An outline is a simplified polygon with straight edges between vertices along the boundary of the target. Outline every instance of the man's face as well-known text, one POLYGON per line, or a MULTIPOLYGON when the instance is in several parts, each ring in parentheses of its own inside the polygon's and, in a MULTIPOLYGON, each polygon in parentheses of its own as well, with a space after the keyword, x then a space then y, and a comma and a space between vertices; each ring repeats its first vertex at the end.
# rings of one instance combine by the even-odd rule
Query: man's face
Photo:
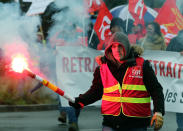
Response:
POLYGON ((112 45, 111 49, 112 51, 112 53, 115 59, 120 62, 125 56, 126 52, 125 53, 125 48, 123 47, 124 46, 116 42, 115 41, 112 45))

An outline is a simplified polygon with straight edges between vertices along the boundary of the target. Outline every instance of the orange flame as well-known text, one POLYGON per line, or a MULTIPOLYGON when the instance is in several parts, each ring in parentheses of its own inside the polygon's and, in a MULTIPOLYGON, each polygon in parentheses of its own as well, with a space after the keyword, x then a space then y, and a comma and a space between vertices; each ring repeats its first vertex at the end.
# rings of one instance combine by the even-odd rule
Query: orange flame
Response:
POLYGON ((28 69, 28 65, 27 60, 23 55, 19 54, 18 54, 12 58, 11 68, 16 72, 22 73, 24 69, 28 69))

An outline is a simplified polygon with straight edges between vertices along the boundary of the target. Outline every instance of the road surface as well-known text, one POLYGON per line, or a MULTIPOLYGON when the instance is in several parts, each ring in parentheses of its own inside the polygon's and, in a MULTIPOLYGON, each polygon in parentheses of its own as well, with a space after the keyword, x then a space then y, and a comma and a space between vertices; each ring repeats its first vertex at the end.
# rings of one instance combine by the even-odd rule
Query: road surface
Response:
MULTIPOLYGON (((44 111, 24 112, 1 112, 0 115, 0 131, 67 131, 68 129, 68 125, 66 124, 61 124, 57 119, 59 115, 59 114, 58 110, 51 110, 49 111, 44 111)), ((100 114, 100 109, 95 107, 89 107, 82 110, 79 119, 79 125, 80 131, 101 131, 102 116, 100 114)), ((175 113, 166 113, 165 117, 164 118, 164 123, 165 123, 163 127, 160 131, 176 131, 177 126, 175 118, 175 113)), ((148 129, 148 131, 153 131, 152 129, 148 129)))

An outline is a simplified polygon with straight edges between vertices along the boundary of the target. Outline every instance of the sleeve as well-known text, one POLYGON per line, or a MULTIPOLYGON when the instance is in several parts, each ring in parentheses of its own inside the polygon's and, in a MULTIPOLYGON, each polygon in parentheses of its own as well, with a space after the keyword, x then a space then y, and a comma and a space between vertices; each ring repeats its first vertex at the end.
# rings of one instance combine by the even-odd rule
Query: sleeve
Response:
POLYGON ((163 116, 165 114, 164 99, 163 89, 161 85, 158 81, 153 69, 152 68, 152 67, 149 61, 145 60, 144 62, 143 69, 144 74, 143 79, 145 85, 147 90, 150 94, 153 100, 154 109, 153 112, 161 112, 163 116))
POLYGON ((91 87, 90 88, 90 89, 83 94, 80 94, 79 97, 76 98, 76 100, 84 104, 85 106, 93 103, 96 102, 96 101, 101 99, 103 94, 103 87, 101 78, 100 73, 100 69, 101 68, 97 67, 93 75, 94 76, 91 87))

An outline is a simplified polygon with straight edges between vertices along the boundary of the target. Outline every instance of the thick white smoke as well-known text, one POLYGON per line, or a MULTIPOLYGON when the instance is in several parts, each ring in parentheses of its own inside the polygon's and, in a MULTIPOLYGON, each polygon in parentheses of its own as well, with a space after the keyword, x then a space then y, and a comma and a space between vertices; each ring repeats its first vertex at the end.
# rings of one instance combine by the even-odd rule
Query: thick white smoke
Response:
MULTIPOLYGON (((38 68, 35 70, 41 70, 41 74, 47 78, 49 78, 48 76, 49 72, 49 67, 46 67, 53 63, 53 58, 52 52, 48 49, 43 48, 43 45, 37 42, 37 33, 38 27, 40 24, 40 18, 38 15, 34 16, 26 16, 25 14, 21 15, 20 6, 19 8, 19 3, 12 3, 6 4, 0 3, 0 48, 2 48, 6 57, 11 57, 11 55, 17 53, 21 53, 30 59, 32 61, 29 61, 32 66, 36 66, 33 68, 38 68), (40 69, 42 68, 48 68, 44 70, 48 71, 46 73, 40 69)), ((54 79, 56 78, 52 78, 50 79, 54 79)))
POLYGON ((36 37, 37 26, 40 24, 40 21, 38 17, 36 16, 33 17, 23 16, 20 15, 20 11, 18 3, 5 4, 1 3, 0 4, 0 25, 1 29, 0 30, 0 46, 3 46, 3 44, 11 43, 17 41, 17 40, 21 42, 28 42, 30 43, 35 41, 36 37))
MULTIPOLYGON (((54 78, 50 78, 48 75, 50 72, 50 68, 52 67, 48 67, 53 63, 53 58, 52 52, 48 49, 43 49, 43 45, 37 42, 37 33, 38 27, 40 24, 40 19, 38 15, 36 16, 26 16, 25 14, 21 15, 20 6, 19 8, 19 3, 12 3, 6 4, 0 3, 0 48, 2 48, 5 56, 7 58, 11 61, 12 56, 16 55, 17 54, 23 54, 28 60, 29 68, 31 65, 33 72, 42 74, 42 76, 55 80, 55 76, 54 78), (48 68, 46 69, 41 69, 43 68, 48 68)), ((49 75, 52 77, 54 76, 49 75)))
MULTIPOLYGON (((46 48, 41 44, 37 42, 37 35, 38 27, 40 26, 41 22, 40 18, 38 15, 34 16, 25 16, 27 15, 21 13, 20 6, 17 2, 5 4, 0 2, 0 48, 2 48, 4 53, 5 57, 9 59, 10 58, 12 54, 23 54, 26 58, 29 57, 28 64, 32 66, 31 71, 47 79, 53 83, 56 83, 55 70, 55 60, 54 62, 55 57, 52 50, 48 48, 46 48)), ((46 89, 48 93, 54 93, 47 89, 46 89)), ((33 80, 33 85, 35 84, 33 80)), ((21 86, 21 84, 17 86, 21 86)))
MULTIPOLYGON (((49 80, 56 81, 55 75, 51 75, 55 73, 55 57, 53 53, 53 49, 43 48, 42 44, 36 42, 37 27, 40 25, 40 18, 37 16, 31 16, 21 15, 21 12, 19 7, 19 3, 15 2, 16 3, 12 3, 6 4, 0 3, 0 48, 4 48, 4 50, 10 47, 8 45, 14 44, 15 46, 9 50, 4 51, 8 55, 12 52, 17 50, 17 51, 22 48, 22 44, 26 51, 27 50, 29 54, 33 56, 40 68, 40 70, 46 70, 49 72, 42 72, 49 80), (53 69, 50 73, 49 68, 53 69), (48 68, 49 69, 42 69, 44 68, 48 68)), ((61 11, 53 15, 52 18, 54 22, 54 24, 50 30, 49 29, 49 34, 48 39, 56 33, 56 32, 65 30, 66 34, 64 34, 65 38, 72 39, 69 34, 73 27, 72 25, 79 26, 77 27, 83 28, 84 25, 87 25, 87 22, 83 20, 86 18, 85 15, 87 12, 85 8, 84 7, 83 0, 55 0, 54 3, 55 1, 56 8, 61 9, 66 7, 67 9, 65 11, 61 11)), ((47 44, 49 44, 49 41, 47 41, 47 44)))
POLYGON ((50 30, 49 35, 51 37, 57 32, 63 32, 65 33, 60 33, 60 36, 63 37, 65 38, 63 39, 72 39, 70 32, 74 28, 73 25, 77 26, 75 27, 85 28, 83 27, 87 25, 86 16, 86 14, 87 12, 85 7, 84 6, 83 0, 56 0, 55 3, 57 8, 60 9, 64 9, 58 13, 54 14, 52 18, 53 19, 55 23, 50 30))

